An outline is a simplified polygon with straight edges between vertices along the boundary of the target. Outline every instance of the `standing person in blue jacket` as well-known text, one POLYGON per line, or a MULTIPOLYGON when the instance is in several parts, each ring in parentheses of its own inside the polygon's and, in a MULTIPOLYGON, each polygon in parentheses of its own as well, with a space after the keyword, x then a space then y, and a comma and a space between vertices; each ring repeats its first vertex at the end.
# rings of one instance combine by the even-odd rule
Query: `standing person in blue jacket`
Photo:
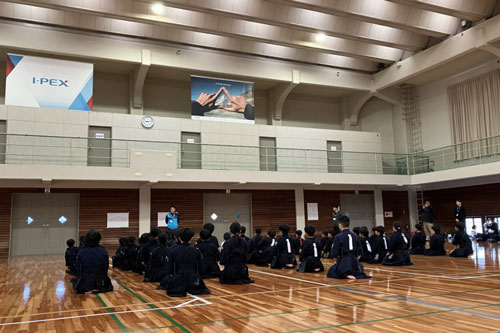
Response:
POLYGON ((179 214, 176 209, 176 207, 172 205, 170 208, 170 211, 167 213, 166 218, 166 222, 168 229, 173 230, 174 230, 178 229, 179 221, 179 214))
POLYGON ((360 243, 358 237, 349 230, 350 219, 346 216, 343 216, 338 219, 338 224, 340 231, 340 233, 334 237, 334 245, 332 249, 332 257, 336 259, 336 263, 329 269, 327 276, 329 278, 344 279, 346 278, 351 280, 372 278, 365 274, 362 264, 360 264, 357 258, 361 251, 360 243))

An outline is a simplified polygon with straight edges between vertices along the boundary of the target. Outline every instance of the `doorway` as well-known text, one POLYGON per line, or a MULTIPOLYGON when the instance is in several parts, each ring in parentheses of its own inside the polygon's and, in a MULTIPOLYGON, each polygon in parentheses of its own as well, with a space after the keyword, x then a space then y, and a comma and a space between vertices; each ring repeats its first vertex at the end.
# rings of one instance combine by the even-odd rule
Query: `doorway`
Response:
POLYGON ((201 149, 201 138, 200 133, 181 132, 181 169, 201 169, 202 164, 201 149))
POLYGON ((88 151, 88 166, 97 166, 110 167, 111 165, 112 148, 111 133, 111 127, 103 127, 89 126, 88 151))
POLYGON ((214 234, 221 244, 223 240, 223 236, 225 232, 229 232, 230 225, 234 222, 238 222, 247 229, 246 236, 250 237, 252 235, 251 224, 251 194, 230 194, 206 193, 204 196, 204 223, 213 223, 215 227, 214 234))
POLYGON ((12 207, 12 219, 11 256, 36 255, 61 255, 65 253, 67 240, 73 237, 78 245, 78 229, 79 195, 62 193, 52 194, 28 193, 21 194, 13 194, 12 207))

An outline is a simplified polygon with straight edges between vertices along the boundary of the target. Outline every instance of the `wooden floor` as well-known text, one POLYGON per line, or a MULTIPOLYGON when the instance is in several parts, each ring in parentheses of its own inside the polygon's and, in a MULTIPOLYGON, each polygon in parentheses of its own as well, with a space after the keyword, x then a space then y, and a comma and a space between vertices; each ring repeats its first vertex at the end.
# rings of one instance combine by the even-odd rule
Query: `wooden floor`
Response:
MULTIPOLYGON (((374 279, 353 281, 327 279, 325 274, 301 274, 294 271, 272 270, 251 266, 251 276, 257 283, 243 286, 220 285, 215 279, 205 281, 212 293, 202 297, 168 298, 164 292, 155 290, 156 284, 141 283, 141 277, 131 272, 111 271, 115 292, 96 295, 77 295, 72 291, 62 257, 31 257, 0 260, 0 332, 131 332, 140 331, 181 332, 340 332, 348 331, 365 332, 495 332, 500 330, 500 293, 499 244, 475 244, 475 255, 468 259, 413 256, 414 266, 400 268, 365 264, 365 269, 374 279)), ((325 259, 327 269, 332 265, 325 259)))

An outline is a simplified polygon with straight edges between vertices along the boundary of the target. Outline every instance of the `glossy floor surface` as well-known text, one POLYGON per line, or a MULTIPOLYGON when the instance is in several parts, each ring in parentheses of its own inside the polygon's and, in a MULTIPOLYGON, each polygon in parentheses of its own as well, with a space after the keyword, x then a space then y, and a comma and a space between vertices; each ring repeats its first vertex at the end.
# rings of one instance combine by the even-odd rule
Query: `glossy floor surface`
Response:
MULTIPOLYGON (((237 286, 220 285, 217 280, 205 280, 212 293, 202 297, 168 298, 164 292, 155 290, 156 284, 141 283, 142 278, 134 273, 111 270, 115 292, 96 295, 77 295, 71 290, 70 276, 66 275, 63 259, 58 257, 27 257, 0 260, 0 332, 126 332, 143 331, 180 332, 347 332, 495 332, 500 330, 500 293, 499 244, 475 244, 475 255, 467 259, 454 259, 447 257, 413 256, 414 266, 401 268, 365 264, 366 270, 374 279, 353 281, 328 279, 325 274, 302 274, 295 271, 272 270, 251 266, 251 275, 256 284, 237 286)), ((325 269, 332 265, 325 259, 325 269)))

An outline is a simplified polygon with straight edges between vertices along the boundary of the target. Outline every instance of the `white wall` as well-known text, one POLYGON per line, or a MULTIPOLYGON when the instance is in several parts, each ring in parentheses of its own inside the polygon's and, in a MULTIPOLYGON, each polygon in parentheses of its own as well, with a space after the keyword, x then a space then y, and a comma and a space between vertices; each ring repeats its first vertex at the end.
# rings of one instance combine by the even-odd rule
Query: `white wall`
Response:
POLYGON ((447 146, 452 144, 451 123, 451 119, 448 104, 447 87, 468 79, 485 73, 500 67, 496 60, 476 68, 471 69, 463 73, 426 85, 418 87, 418 92, 420 100, 420 104, 422 128, 422 137, 424 150, 428 150, 447 146))
POLYGON ((107 112, 120 113, 124 114, 129 113, 129 76, 124 74, 117 74, 98 72, 94 72, 93 104, 93 110, 96 112, 107 112))
POLYGON ((284 103, 283 110, 282 124, 285 126, 293 126, 313 128, 334 129, 340 129, 342 117, 340 106, 338 100, 332 98, 328 98, 320 96, 310 96, 291 93, 284 103))
POLYGON ((385 153, 395 153, 395 141, 393 127, 393 106, 390 104, 377 98, 372 98, 365 104, 361 110, 359 119, 361 131, 374 132, 379 132, 381 136, 381 151, 385 153))

